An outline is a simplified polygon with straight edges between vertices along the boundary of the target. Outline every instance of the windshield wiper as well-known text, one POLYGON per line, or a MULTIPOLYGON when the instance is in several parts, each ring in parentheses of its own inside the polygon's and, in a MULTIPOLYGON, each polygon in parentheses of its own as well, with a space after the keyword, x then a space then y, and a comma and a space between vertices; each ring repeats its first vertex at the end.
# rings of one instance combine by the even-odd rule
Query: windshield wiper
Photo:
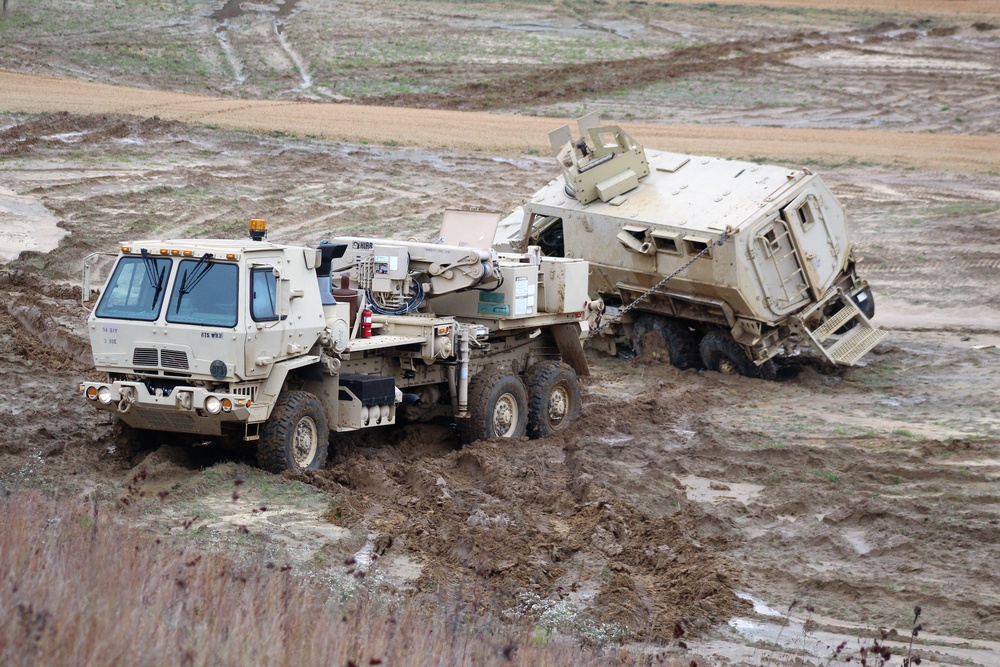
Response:
POLYGON ((179 310, 183 296, 191 292, 204 277, 215 265, 206 261, 214 256, 212 253, 205 253, 190 271, 185 271, 182 277, 175 308, 175 313, 179 313, 179 310))
POLYGON ((158 298, 163 287, 163 279, 165 271, 165 267, 157 273, 157 260, 149 256, 147 248, 141 248, 141 255, 146 271, 148 279, 153 286, 154 291, 152 303, 154 307, 158 302, 158 298))

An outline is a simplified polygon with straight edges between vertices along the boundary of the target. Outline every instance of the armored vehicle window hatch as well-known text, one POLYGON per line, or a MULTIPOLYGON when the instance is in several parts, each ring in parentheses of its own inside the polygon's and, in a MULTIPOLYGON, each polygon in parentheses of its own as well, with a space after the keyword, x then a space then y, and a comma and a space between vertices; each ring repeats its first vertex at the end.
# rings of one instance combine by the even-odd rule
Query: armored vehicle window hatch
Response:
POLYGON ((616 237, 624 247, 630 251, 642 254, 650 254, 656 251, 655 245, 652 242, 649 226, 625 225, 622 230, 616 237))
POLYGON ((677 242, 677 236, 672 233, 664 231, 658 231, 654 230, 651 235, 654 244, 657 252, 678 255, 682 254, 677 242))
POLYGON ((709 250, 701 257, 710 259, 712 257, 713 251, 709 248, 711 241, 699 237, 686 236, 683 238, 688 255, 696 255, 707 249, 709 250))
POLYGON ((657 172, 672 173, 677 171, 682 167, 690 162, 690 157, 684 155, 668 153, 661 153, 652 158, 655 162, 655 168, 657 172))

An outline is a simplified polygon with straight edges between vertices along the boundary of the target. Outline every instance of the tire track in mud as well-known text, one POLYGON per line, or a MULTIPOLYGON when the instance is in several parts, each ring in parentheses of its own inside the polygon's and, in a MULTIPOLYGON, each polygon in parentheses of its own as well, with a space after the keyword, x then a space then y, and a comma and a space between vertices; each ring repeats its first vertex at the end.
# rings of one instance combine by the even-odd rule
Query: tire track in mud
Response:
POLYGON ((508 66, 498 67, 496 72, 484 76, 486 81, 466 84, 446 93, 406 93, 367 97, 363 103, 377 105, 473 111, 513 108, 526 104, 539 105, 607 95, 617 90, 641 88, 655 83, 697 74, 736 69, 740 71, 781 63, 787 58, 830 48, 806 43, 804 35, 796 35, 782 41, 789 46, 772 51, 761 51, 760 42, 750 40, 683 48, 657 57, 641 57, 593 63, 527 68, 511 77, 508 66))
MULTIPOLYGON (((295 476, 338 497, 339 521, 365 534, 373 530, 395 542, 402 541, 425 563, 417 588, 426 593, 448 590, 471 597, 468 603, 496 612, 514 603, 519 592, 529 588, 545 595, 561 594, 589 609, 599 621, 629 626, 642 639, 666 641, 680 622, 692 633, 745 608, 732 591, 736 583, 732 569, 690 538, 687 526, 671 517, 653 515, 635 507, 615 489, 599 479, 606 462, 587 453, 588 445, 571 433, 529 442, 497 440, 475 443, 453 452, 440 426, 413 425, 381 437, 366 434, 340 439, 335 457, 326 470, 295 476)), ((632 429, 627 421, 608 418, 623 409, 619 402, 597 397, 590 400, 580 429, 595 434, 632 429)), ((660 414, 665 408, 658 400, 642 399, 634 413, 660 414)))
MULTIPOLYGON (((482 73, 479 78, 485 80, 462 85, 448 92, 422 93, 403 93, 364 97, 360 102, 374 105, 474 111, 498 110, 607 97, 618 91, 643 89, 653 84, 699 75, 736 72, 743 76, 766 67, 786 66, 796 57, 821 55, 833 51, 884 57, 884 50, 872 49, 867 45, 886 45, 907 41, 909 33, 895 34, 896 24, 884 24, 874 28, 840 33, 814 31, 782 36, 779 47, 769 46, 755 39, 711 43, 672 50, 661 55, 553 66, 522 67, 513 75, 506 64, 482 73)), ((871 73, 884 76, 885 67, 872 67, 871 73)))
POLYGON ((232 26, 232 20, 248 14, 271 15, 270 20, 275 39, 281 49, 298 72, 302 85, 293 92, 302 92, 311 89, 313 82, 305 61, 295 49, 285 33, 289 19, 299 12, 297 8, 298 0, 279 0, 273 5, 252 5, 241 0, 230 0, 209 16, 217 23, 212 30, 213 35, 219 44, 233 71, 236 86, 242 86, 247 80, 243 65, 235 48, 229 38, 229 30, 232 26))
POLYGON ((60 324, 53 315, 57 313, 77 318, 82 322, 86 317, 86 309, 68 307, 67 301, 74 300, 79 304, 80 291, 68 285, 53 284, 23 271, 0 271, 0 294, 3 298, 6 317, 0 318, 0 332, 11 337, 11 346, 15 352, 52 370, 69 370, 83 373, 93 371, 89 339, 70 331, 66 324, 60 324))

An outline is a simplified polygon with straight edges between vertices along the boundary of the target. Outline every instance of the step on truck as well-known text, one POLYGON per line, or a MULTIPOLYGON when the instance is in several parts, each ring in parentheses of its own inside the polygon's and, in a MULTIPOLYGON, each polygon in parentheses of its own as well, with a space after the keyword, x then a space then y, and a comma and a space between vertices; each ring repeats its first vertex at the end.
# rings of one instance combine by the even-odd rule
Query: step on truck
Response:
POLYGON ((586 261, 544 258, 536 247, 510 254, 464 246, 352 237, 332 238, 312 248, 267 242, 265 222, 254 219, 248 240, 147 240, 124 243, 88 320, 95 368, 107 374, 107 381, 79 383, 84 400, 115 417, 119 446, 127 450, 152 439, 197 443, 215 438, 229 443, 256 445, 259 466, 272 471, 320 469, 325 463, 332 434, 437 417, 451 418, 464 441, 501 437, 543 437, 569 428, 580 412, 579 376, 588 373, 580 339, 586 302, 586 261))
POLYGON ((696 367, 769 379, 775 376, 774 358, 810 351, 829 364, 854 365, 887 335, 871 324, 875 304, 869 284, 857 274, 845 211, 821 178, 811 171, 651 150, 647 151, 620 127, 602 124, 594 114, 579 119, 579 138, 566 125, 549 134, 552 148, 562 174, 498 224, 494 247, 514 253, 536 245, 546 257, 582 258, 590 263, 589 294, 597 311, 594 343, 614 353, 617 339, 629 341, 638 356, 659 357, 680 368, 696 367))

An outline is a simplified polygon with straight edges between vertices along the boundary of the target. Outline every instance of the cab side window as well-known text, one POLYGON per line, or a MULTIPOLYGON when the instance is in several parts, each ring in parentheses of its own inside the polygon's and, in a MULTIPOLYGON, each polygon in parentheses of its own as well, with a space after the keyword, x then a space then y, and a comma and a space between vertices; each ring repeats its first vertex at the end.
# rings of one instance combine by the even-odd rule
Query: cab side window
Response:
POLYGON ((251 316, 254 321, 275 321, 279 319, 276 309, 276 298, 277 284, 273 269, 269 267, 260 267, 252 269, 251 280, 252 297, 251 302, 251 316))

